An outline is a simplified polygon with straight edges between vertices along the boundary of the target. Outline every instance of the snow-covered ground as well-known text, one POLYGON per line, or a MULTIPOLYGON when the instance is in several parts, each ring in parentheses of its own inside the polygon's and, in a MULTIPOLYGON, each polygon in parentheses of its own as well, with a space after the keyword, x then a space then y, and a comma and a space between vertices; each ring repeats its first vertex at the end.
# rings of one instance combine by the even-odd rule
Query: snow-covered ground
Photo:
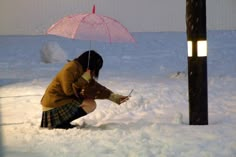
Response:
POLYGON ((137 40, 137 44, 112 44, 92 42, 92 48, 101 53, 104 58, 104 66, 100 75, 99 82, 116 92, 126 95, 134 88, 131 99, 127 102, 119 106, 107 100, 98 100, 96 110, 92 113, 73 122, 80 124, 85 122, 87 124, 82 128, 63 130, 59 129, 49 130, 39 128, 41 116, 40 100, 48 84, 65 62, 47 64, 42 62, 40 58, 40 50, 50 41, 57 42, 64 51, 68 59, 72 59, 89 48, 89 41, 72 40, 50 36, 0 36, 0 139, 0 156, 9 157, 97 157, 155 157, 159 156, 166 157, 236 157, 236 43, 236 31, 210 31, 208 35, 208 95, 209 125, 197 126, 189 125, 188 90, 188 81, 186 73, 187 68, 186 33, 132 33, 137 40))

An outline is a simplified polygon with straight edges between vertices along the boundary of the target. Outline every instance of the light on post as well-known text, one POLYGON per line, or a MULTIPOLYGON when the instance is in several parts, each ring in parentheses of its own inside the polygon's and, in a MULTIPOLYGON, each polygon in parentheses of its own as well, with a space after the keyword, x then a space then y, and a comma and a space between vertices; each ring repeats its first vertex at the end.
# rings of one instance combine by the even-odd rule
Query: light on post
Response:
MULTIPOLYGON (((205 40, 200 41, 202 40, 198 41, 197 42, 197 56, 200 57, 206 57, 207 55, 207 41, 205 40)), ((192 41, 188 41, 187 43, 188 51, 188 57, 192 57, 193 55, 193 43, 192 41)))
POLYGON ((207 55, 207 41, 206 40, 204 41, 197 41, 197 53, 198 51, 197 56, 200 57, 206 57, 207 55))
POLYGON ((192 41, 188 41, 187 43, 188 53, 188 57, 192 57, 193 53, 192 46, 193 48, 192 43, 192 41))

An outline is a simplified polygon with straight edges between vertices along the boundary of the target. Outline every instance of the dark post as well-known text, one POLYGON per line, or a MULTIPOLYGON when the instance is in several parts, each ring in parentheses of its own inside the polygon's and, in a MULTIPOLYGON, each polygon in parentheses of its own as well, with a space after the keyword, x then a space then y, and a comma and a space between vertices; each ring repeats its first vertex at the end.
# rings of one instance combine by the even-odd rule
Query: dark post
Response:
POLYGON ((190 125, 208 125, 208 103, 207 72, 207 50, 206 15, 206 0, 186 0, 186 25, 187 29, 188 51, 188 66, 189 100, 189 111, 190 125))

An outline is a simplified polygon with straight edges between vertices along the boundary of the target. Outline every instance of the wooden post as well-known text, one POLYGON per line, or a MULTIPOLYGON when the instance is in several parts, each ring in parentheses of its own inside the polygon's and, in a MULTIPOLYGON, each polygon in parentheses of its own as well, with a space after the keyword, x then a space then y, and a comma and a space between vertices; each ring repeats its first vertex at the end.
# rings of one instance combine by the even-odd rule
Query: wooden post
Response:
POLYGON ((190 125, 208 125, 208 99, 207 76, 207 44, 206 21, 206 0, 186 0, 186 23, 187 29, 188 61, 188 66, 189 100, 189 119, 190 125))

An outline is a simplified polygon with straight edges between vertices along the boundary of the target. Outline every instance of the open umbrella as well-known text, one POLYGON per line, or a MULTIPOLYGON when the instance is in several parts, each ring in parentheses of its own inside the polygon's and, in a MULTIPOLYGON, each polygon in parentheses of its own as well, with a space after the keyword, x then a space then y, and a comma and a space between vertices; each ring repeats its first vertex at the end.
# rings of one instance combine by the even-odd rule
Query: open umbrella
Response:
MULTIPOLYGON (((73 39, 89 40, 90 42, 90 50, 91 48, 91 40, 109 42, 109 43, 118 42, 135 42, 135 40, 132 36, 128 31, 121 23, 114 19, 109 17, 96 14, 95 13, 95 5, 94 5, 91 13, 82 14, 78 14, 67 16, 61 19, 50 27, 47 32, 47 34, 55 35, 73 39)), ((88 61, 88 68, 89 66, 89 59, 88 61)))
POLYGON ((121 23, 114 19, 109 17, 96 14, 95 13, 95 6, 94 4, 92 11, 92 13, 80 14, 73 15, 64 17, 54 24, 48 29, 47 34, 49 34, 61 36, 73 39, 90 40, 103 41, 111 43, 116 42, 135 42, 135 40, 132 36, 128 31, 121 23))

